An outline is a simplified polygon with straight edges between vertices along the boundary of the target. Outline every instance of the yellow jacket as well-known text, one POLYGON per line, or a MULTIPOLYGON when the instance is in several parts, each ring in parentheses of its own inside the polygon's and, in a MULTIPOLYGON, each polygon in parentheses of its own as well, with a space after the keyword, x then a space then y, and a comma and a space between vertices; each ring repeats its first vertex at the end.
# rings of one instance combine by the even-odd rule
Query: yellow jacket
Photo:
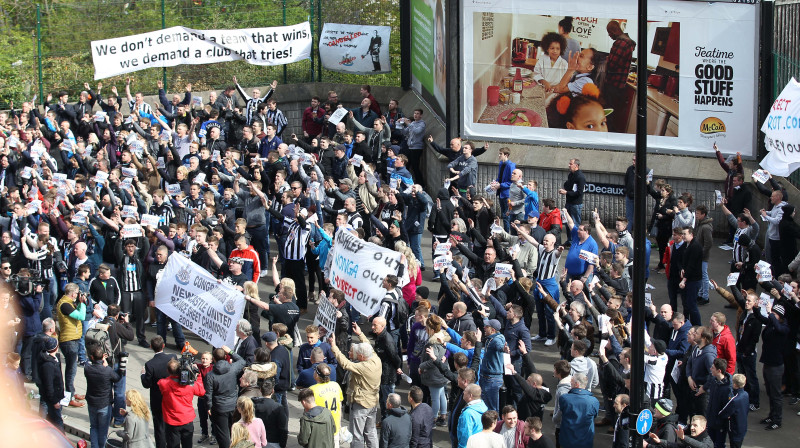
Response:
MULTIPOLYGON (((368 359, 362 362, 353 362, 334 345, 331 346, 332 350, 336 358, 338 365, 351 373, 347 389, 348 400, 351 404, 356 403, 368 409, 372 408, 378 405, 378 397, 382 370, 380 358, 375 353, 368 359)), ((360 337, 360 342, 370 343, 367 338, 363 333, 359 335, 360 337)))
MULTIPOLYGON (((71 341, 80 339, 82 335, 82 321, 63 314, 61 311, 61 305, 65 303, 72 303, 73 299, 69 296, 65 295, 56 303, 55 307, 56 317, 59 325, 60 331, 58 336, 59 342, 71 341)), ((82 303, 78 305, 74 305, 76 310, 85 312, 85 304, 82 303)))

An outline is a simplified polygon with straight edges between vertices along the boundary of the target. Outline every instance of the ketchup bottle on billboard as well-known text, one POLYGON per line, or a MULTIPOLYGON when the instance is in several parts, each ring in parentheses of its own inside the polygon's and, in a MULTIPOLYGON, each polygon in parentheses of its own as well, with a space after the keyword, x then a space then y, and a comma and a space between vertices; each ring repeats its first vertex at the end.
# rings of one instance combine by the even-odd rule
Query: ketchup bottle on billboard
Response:
POLYGON ((517 67, 515 75, 513 79, 513 86, 512 91, 515 92, 522 93, 523 89, 523 84, 520 67, 518 69, 517 67))

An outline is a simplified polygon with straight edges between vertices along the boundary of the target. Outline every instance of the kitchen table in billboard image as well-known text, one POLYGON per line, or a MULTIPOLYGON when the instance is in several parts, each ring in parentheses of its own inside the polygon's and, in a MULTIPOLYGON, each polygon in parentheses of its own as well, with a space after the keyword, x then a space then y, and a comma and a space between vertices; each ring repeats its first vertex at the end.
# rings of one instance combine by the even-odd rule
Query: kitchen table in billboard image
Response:
POLYGON ((756 73, 758 8, 744 4, 661 1, 651 2, 646 43, 639 43, 634 0, 612 0, 600 4, 576 1, 568 2, 474 0, 463 8, 462 46, 464 58, 462 97, 464 105, 463 126, 470 137, 569 145, 593 146, 614 149, 633 149, 637 117, 636 88, 646 88, 648 147, 655 150, 708 153, 715 140, 724 152, 740 152, 747 157, 755 154, 756 73), (648 79, 637 79, 638 63, 647 63, 648 79), (646 45, 647 61, 638 61, 638 45, 646 45))

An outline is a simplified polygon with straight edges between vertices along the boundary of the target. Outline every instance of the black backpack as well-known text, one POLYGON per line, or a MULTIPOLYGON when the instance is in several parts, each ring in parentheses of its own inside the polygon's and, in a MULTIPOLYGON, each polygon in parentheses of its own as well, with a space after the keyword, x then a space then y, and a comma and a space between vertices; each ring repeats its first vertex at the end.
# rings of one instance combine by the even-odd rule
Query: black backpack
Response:
POLYGON ((394 304, 396 309, 393 318, 393 322, 396 329, 399 329, 405 325, 408 320, 410 313, 410 308, 407 302, 403 299, 401 290, 395 287, 394 294, 388 294, 384 299, 386 302, 394 304))

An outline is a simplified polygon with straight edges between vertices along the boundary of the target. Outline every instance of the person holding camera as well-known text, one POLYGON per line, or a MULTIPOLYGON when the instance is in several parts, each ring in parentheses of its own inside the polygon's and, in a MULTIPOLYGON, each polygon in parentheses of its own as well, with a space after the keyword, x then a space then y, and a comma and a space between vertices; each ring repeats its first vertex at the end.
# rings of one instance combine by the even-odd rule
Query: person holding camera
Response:
POLYGON ((164 339, 160 336, 154 336, 150 342, 150 346, 154 353, 153 358, 146 362, 141 373, 141 384, 146 389, 150 389, 150 403, 153 419, 153 428, 156 448, 164 448, 167 446, 166 441, 166 433, 164 415, 162 404, 163 398, 158 383, 161 380, 169 377, 168 365, 171 360, 176 360, 175 354, 168 354, 163 351, 165 344, 164 339))
POLYGON ((234 422, 233 417, 239 392, 237 379, 246 365, 246 361, 235 352, 226 346, 213 350, 214 367, 205 378, 206 391, 205 398, 211 416, 212 432, 220 448, 229 448, 230 442, 230 428, 234 422), (226 355, 230 355, 232 363, 226 359, 226 355))
POLYGON ((127 362, 128 354, 124 349, 124 344, 134 340, 134 331, 128 320, 129 316, 120 312, 119 306, 115 305, 110 305, 107 310, 107 315, 101 323, 108 325, 109 340, 114 351, 111 366, 120 376, 119 380, 114 382, 114 392, 112 416, 113 416, 113 422, 112 427, 117 428, 122 427, 124 422, 124 417, 119 411, 125 408, 126 378, 125 371, 127 362))
POLYGON ((170 359, 167 366, 169 377, 158 380, 158 386, 162 396, 162 407, 166 438, 166 447, 171 448, 191 448, 193 444, 193 422, 196 417, 193 402, 194 396, 202 397, 206 393, 203 381, 182 381, 181 362, 177 359, 170 359))
POLYGON ((111 416, 114 384, 120 381, 125 375, 125 368, 115 371, 108 363, 107 356, 100 345, 93 345, 89 351, 91 362, 84 367, 84 372, 87 384, 86 400, 88 405, 88 412, 90 424, 90 432, 91 446, 104 447, 107 439, 111 416))
POLYGON ((82 333, 82 322, 86 316, 86 306, 87 298, 85 294, 80 293, 79 287, 73 283, 65 285, 63 297, 56 303, 55 312, 60 331, 58 335, 59 343, 64 359, 65 368, 64 377, 65 389, 72 394, 69 406, 78 407, 83 407, 85 396, 75 393, 74 380, 77 370, 78 346, 82 333))

